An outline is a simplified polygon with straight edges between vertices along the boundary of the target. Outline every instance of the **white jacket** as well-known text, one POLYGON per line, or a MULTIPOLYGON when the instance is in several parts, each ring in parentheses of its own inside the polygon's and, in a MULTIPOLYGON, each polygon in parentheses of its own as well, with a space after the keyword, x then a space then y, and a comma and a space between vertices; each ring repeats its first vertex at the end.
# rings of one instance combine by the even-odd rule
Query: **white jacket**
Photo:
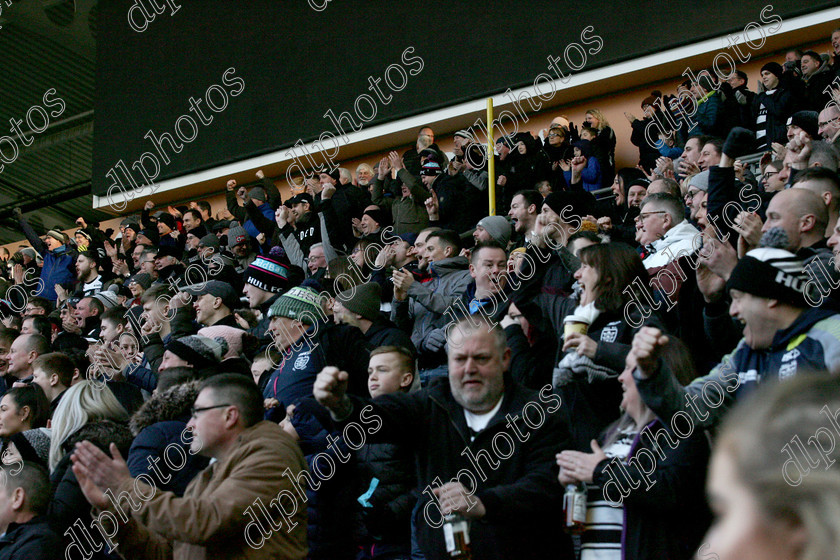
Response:
POLYGON ((663 237, 651 243, 648 247, 651 251, 650 255, 642 261, 644 265, 649 270, 666 266, 673 260, 678 259, 682 254, 691 256, 701 245, 701 232, 687 221, 684 220, 665 233, 663 237))

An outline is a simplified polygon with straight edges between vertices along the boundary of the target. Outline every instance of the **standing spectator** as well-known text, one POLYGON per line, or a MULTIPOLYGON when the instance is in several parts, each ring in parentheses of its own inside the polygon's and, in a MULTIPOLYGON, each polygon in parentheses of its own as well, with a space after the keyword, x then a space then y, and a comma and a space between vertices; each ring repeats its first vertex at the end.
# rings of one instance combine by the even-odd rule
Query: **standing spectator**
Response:
POLYGON ((769 149, 772 143, 786 143, 786 126, 788 118, 795 112, 797 106, 792 93, 781 82, 783 71, 782 66, 775 62, 770 62, 761 67, 761 79, 766 90, 755 96, 752 107, 753 117, 753 128, 756 133, 757 144, 756 149, 761 150, 769 149))
POLYGON ((44 261, 40 274, 41 284, 40 291, 36 294, 46 298, 52 302, 56 302, 57 296, 55 285, 69 286, 76 280, 74 264, 75 253, 67 243, 66 236, 60 231, 53 229, 48 231, 46 237, 42 241, 23 217, 20 208, 15 208, 13 214, 18 221, 27 239, 34 249, 43 256, 44 261))
POLYGON ((414 346, 409 336, 381 314, 379 310, 380 304, 380 285, 374 282, 369 282, 341 292, 337 294, 333 304, 334 318, 337 323, 343 323, 357 328, 361 330, 369 347, 374 348, 381 346, 398 346, 414 351, 414 346))
POLYGON ((372 202, 384 209, 390 210, 393 221, 394 234, 399 235, 405 233, 418 233, 428 226, 429 219, 425 206, 425 202, 431 192, 413 175, 405 168, 397 153, 392 151, 387 159, 383 157, 379 163, 377 175, 373 182, 372 193, 372 202), (400 190, 401 197, 395 198, 384 196, 384 182, 388 175, 389 167, 397 172, 397 177, 402 183, 400 190))
POLYGON ((600 110, 592 108, 585 113, 585 123, 598 132, 593 142, 600 147, 600 152, 605 156, 603 161, 599 161, 601 167, 602 177, 602 186, 606 187, 612 185, 616 169, 615 166, 615 150, 617 141, 615 133, 606 118, 600 110))

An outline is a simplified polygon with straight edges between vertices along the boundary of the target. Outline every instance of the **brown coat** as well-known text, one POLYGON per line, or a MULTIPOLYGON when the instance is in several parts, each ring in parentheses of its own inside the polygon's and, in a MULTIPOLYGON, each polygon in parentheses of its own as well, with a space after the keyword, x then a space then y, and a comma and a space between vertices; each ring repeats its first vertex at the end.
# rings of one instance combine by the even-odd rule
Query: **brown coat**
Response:
MULTIPOLYGON (((131 514, 132 519, 121 527, 116 539, 118 552, 127 558, 188 560, 227 559, 258 560, 280 558, 292 560, 303 560, 307 555, 307 509, 289 478, 282 474, 288 467, 295 476, 307 466, 297 443, 276 424, 262 421, 242 433, 233 452, 227 457, 210 465, 190 482, 183 497, 179 498, 170 492, 158 492, 131 514), (286 520, 277 516, 277 508, 269 505, 283 489, 285 496, 297 496, 297 511, 292 516, 293 529, 287 532, 286 520), (272 512, 275 526, 281 526, 263 541, 246 510, 251 507, 260 525, 271 531, 260 510, 254 503, 257 498, 272 512), (249 528, 250 541, 261 540, 259 548, 249 545, 245 538, 245 528, 249 528)), ((125 490, 136 502, 138 494, 149 496, 153 490, 141 481, 131 481, 113 493, 119 497, 125 490)), ((126 512, 129 506, 123 498, 120 503, 126 512)), ((119 516, 112 504, 108 511, 119 516)), ((282 503, 289 509, 287 498, 282 503)))

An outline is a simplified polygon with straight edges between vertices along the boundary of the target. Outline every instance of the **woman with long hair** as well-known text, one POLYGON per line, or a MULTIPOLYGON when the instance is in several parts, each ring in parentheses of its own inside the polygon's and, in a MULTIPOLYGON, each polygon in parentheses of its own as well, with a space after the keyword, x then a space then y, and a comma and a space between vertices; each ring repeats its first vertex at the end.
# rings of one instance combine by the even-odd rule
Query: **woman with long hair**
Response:
MULTIPOLYGON (((79 518, 86 527, 91 526, 90 507, 71 468, 70 457, 77 443, 87 440, 110 455, 109 445, 113 442, 125 458, 128 452, 133 438, 127 426, 129 415, 106 385, 84 380, 75 384, 66 391, 53 415, 49 458, 52 492, 48 514, 51 524, 59 534, 64 534, 79 518)), ((108 546, 104 545, 99 557, 105 557, 108 546)))
POLYGON ((49 418, 50 409, 48 400, 40 387, 34 384, 21 387, 13 387, 7 391, 0 401, 0 436, 4 444, 14 435, 32 429, 45 427, 49 418))
POLYGON ((611 185, 615 174, 615 150, 617 141, 616 136, 607 119, 599 109, 593 108, 586 111, 584 125, 597 131, 597 135, 593 141, 600 148, 595 152, 600 152, 605 156, 604 161, 600 161, 604 187, 611 185))
MULTIPOLYGON (((657 560, 661 558, 687 559, 692 557, 709 522, 709 515, 704 498, 704 481, 710 450, 705 432, 696 429, 683 438, 659 420, 639 396, 633 374, 637 364, 633 352, 627 356, 625 369, 618 378, 622 388, 621 417, 607 428, 597 441, 591 441, 592 452, 564 451, 556 456, 560 471, 558 477, 562 485, 585 483, 587 490, 587 508, 585 529, 581 537, 581 560, 657 560), (655 464, 651 470, 650 457, 654 457, 655 464)), ((660 356, 679 376, 678 381, 684 386, 693 379, 695 371, 688 348, 676 338, 670 337, 660 356)))

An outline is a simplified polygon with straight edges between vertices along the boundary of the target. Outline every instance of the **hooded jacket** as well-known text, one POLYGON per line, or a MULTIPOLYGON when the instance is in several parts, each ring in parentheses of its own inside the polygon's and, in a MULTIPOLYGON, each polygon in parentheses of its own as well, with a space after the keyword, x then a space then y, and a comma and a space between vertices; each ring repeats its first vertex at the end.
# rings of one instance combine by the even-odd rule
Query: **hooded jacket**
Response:
MULTIPOLYGON (((176 386, 164 392, 155 394, 131 417, 130 428, 135 437, 126 460, 132 477, 147 474, 155 479, 159 490, 172 492, 181 497, 189 483, 210 462, 204 457, 189 453, 191 436, 184 433, 191 414, 191 408, 198 394, 198 381, 176 386), (188 458, 181 469, 170 468, 168 462, 164 460, 164 453, 171 457, 179 456, 188 458), (180 453, 169 447, 180 447, 180 453)), ((173 463, 178 466, 180 459, 173 463)))
POLYGON ((55 250, 49 250, 46 244, 35 232, 25 219, 20 218, 20 225, 27 239, 34 249, 43 256, 43 264, 40 274, 41 285, 37 294, 48 299, 54 303, 57 299, 55 288, 56 284, 68 286, 74 283, 76 279, 75 262, 76 252, 67 245, 63 245, 55 250))
POLYGON ((457 256, 440 260, 429 264, 430 281, 422 283, 417 281, 413 282, 407 291, 409 297, 403 301, 393 300, 391 318, 399 328, 411 333, 411 341, 418 350, 421 370, 445 364, 446 358, 442 349, 434 350, 425 345, 431 333, 437 329, 442 329, 451 319, 446 313, 465 290, 472 279, 468 271, 469 262, 465 257, 457 256))
MULTIPOLYGON (((119 551, 125 558, 148 558, 182 560, 204 560, 215 558, 238 560, 274 559, 303 560, 307 556, 306 533, 306 509, 291 476, 297 478, 306 465, 299 447, 277 424, 263 421, 241 432, 230 452, 197 475, 189 484, 182 499, 169 492, 155 492, 151 499, 144 501, 126 524, 121 524, 115 541, 119 543, 119 551), (281 529, 266 532, 265 510, 280 495, 286 503, 291 495, 296 500, 297 510, 289 519, 291 528, 286 526, 287 519, 278 516, 275 508, 270 509, 273 523, 281 529)), ((114 490, 116 496, 125 491, 132 495, 136 489, 145 496, 153 493, 142 480, 133 479, 114 490)), ((111 503, 108 510, 114 515, 119 515, 111 503)))
POLYGON ((664 421, 669 423, 676 413, 683 411, 698 425, 705 427, 716 425, 733 405, 755 389, 760 383, 771 380, 782 380, 800 373, 817 372, 837 377, 840 373, 840 315, 823 309, 808 308, 786 329, 777 331, 769 347, 765 349, 752 349, 744 339, 706 376, 696 379, 686 387, 681 387, 672 372, 660 361, 657 371, 644 380, 637 369, 634 374, 639 392, 646 404, 664 421), (704 392, 716 395, 704 398, 704 392), (721 401, 712 407, 709 402, 721 401), (708 385, 720 390, 706 389, 708 385))

